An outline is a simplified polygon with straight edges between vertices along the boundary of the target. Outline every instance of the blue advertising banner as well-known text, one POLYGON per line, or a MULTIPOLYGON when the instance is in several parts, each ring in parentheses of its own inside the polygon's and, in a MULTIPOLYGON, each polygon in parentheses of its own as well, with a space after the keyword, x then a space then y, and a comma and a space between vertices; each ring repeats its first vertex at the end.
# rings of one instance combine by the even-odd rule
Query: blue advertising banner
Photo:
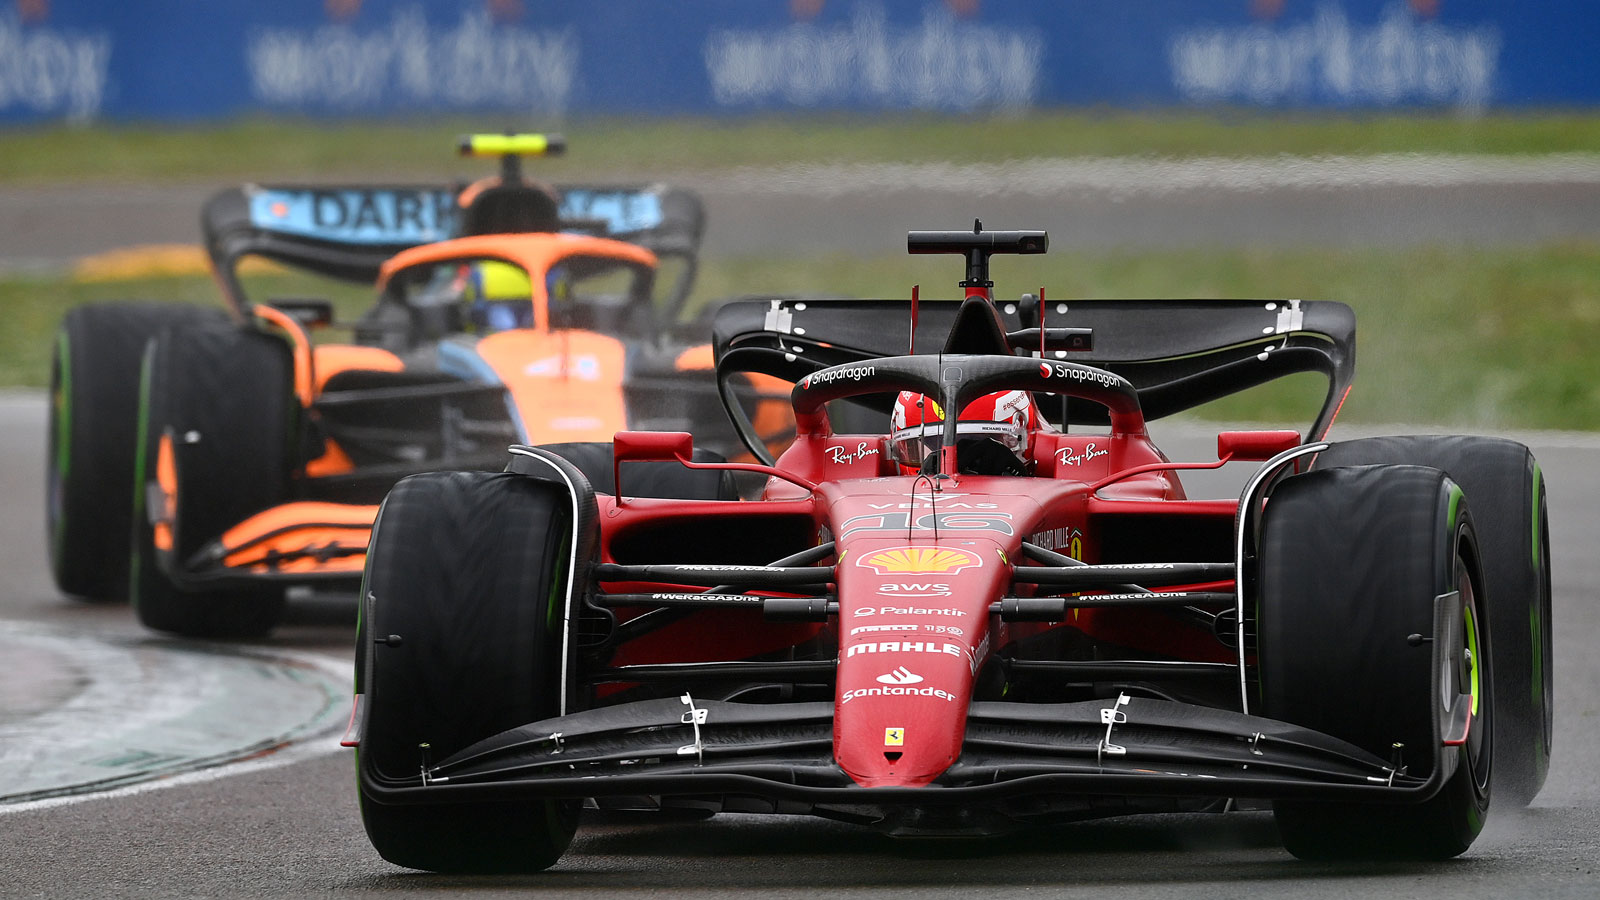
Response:
POLYGON ((279 0, 0 0, 0 123, 112 120, 182 121, 259 114, 395 116, 445 112, 496 112, 538 123, 571 114, 731 114, 791 110, 999 111, 1082 106, 1480 110, 1511 107, 1585 107, 1600 103, 1600 20, 1592 0, 1188 0, 1004 2, 992 0, 279 0))

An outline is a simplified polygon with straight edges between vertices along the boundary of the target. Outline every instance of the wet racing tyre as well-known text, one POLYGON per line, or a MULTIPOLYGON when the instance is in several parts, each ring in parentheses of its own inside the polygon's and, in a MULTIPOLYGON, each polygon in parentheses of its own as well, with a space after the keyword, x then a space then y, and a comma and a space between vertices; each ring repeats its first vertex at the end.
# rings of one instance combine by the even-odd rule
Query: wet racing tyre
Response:
POLYGON ((66 314, 57 332, 51 370, 47 465, 46 517, 51 568, 56 585, 64 593, 91 600, 123 600, 127 590, 140 365, 146 344, 164 326, 226 320, 223 311, 176 303, 118 301, 77 306, 66 314))
POLYGON ((1442 471, 1417 465, 1322 468, 1282 481, 1265 504, 1258 560, 1258 656, 1262 715, 1338 737, 1384 760, 1392 760, 1398 743, 1401 764, 1410 775, 1424 777, 1438 766, 1454 767, 1436 794, 1421 803, 1367 803, 1278 800, 1273 807, 1284 845, 1295 856, 1308 859, 1443 859, 1465 852, 1481 830, 1489 803, 1494 749, 1491 630, 1483 615, 1479 544, 1464 494, 1442 471), (1435 694, 1433 636, 1436 597, 1456 591, 1461 599, 1460 646, 1440 648, 1439 694, 1435 694), (1435 747, 1434 732, 1450 714, 1441 698, 1472 703, 1473 720, 1463 745, 1435 747))
POLYGON ((1474 436, 1394 436, 1339 442, 1320 455, 1316 467, 1380 464, 1426 465, 1443 470, 1463 489, 1473 509, 1486 585, 1481 600, 1495 638, 1495 697, 1497 706, 1495 792, 1497 802, 1527 805, 1545 782, 1550 757, 1553 720, 1552 602, 1546 489, 1541 468, 1526 446, 1511 440, 1474 436))
POLYGON ((565 491, 546 482, 510 473, 427 473, 402 480, 385 499, 376 521, 369 550, 357 640, 356 691, 364 697, 365 725, 358 752, 359 802, 367 836, 383 858, 400 866, 439 872, 531 872, 551 867, 566 849, 576 829, 580 801, 537 799, 387 803, 378 795, 382 787, 420 786, 424 751, 434 764, 478 741, 511 728, 559 715, 566 581, 573 530, 571 504, 565 491))
MULTIPOLYGON (((692 470, 674 461, 630 461, 623 464, 622 481, 627 497, 691 500, 738 500, 739 494, 731 470, 692 470)), ((596 492, 615 495, 613 464, 613 444, 604 442, 572 442, 539 446, 565 459, 582 472, 596 492)), ((692 456, 694 462, 724 462, 726 458, 713 451, 697 448, 692 456)))
POLYGON ((129 590, 139 619, 148 628, 190 637, 247 638, 270 632, 282 613, 284 589, 275 583, 199 585, 184 577, 191 561, 230 528, 257 512, 287 500, 300 410, 293 392, 293 365, 288 345, 280 338, 235 325, 164 329, 149 345, 141 378, 133 547, 129 590))

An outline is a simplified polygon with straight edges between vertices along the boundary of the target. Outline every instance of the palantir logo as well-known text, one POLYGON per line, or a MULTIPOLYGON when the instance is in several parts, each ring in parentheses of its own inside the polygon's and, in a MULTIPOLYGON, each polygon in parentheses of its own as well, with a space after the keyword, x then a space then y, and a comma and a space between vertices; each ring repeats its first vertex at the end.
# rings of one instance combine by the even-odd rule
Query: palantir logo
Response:
POLYGON ((877 676, 876 680, 880 683, 888 685, 908 685, 920 683, 924 680, 921 676, 915 674, 903 666, 891 672, 877 676))

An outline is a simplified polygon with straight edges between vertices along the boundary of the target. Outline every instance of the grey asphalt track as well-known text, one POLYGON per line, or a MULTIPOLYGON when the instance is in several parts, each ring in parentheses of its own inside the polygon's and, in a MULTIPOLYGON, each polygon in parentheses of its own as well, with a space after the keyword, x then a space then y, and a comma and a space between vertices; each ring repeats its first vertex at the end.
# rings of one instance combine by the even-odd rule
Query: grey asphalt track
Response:
MULTIPOLYGON (((1069 896, 1074 897, 1572 897, 1600 897, 1600 718, 1600 603, 1600 558, 1591 549, 1600 527, 1600 440, 1581 435, 1532 435, 1550 486, 1555 590, 1556 756, 1545 791, 1527 811, 1494 810, 1484 835, 1464 858, 1433 865, 1347 866, 1299 864, 1281 851, 1269 816, 1143 818, 1078 825, 977 844, 903 844, 841 825, 811 820, 730 816, 693 824, 591 819, 558 867, 535 878, 460 879, 409 872, 382 862, 364 839, 355 806, 353 764, 329 732, 248 763, 61 804, 0 811, 0 897, 295 897, 432 894, 589 896, 813 897, 820 893, 875 897, 1069 896)), ((1253 192, 1214 188, 1163 196, 1113 193, 977 196, 933 186, 903 186, 874 197, 787 196, 780 208, 772 194, 708 180, 702 186, 712 213, 709 255, 887 251, 907 227, 958 227, 975 213, 1007 227, 1050 227, 1055 246, 1197 246, 1209 243, 1524 243, 1600 237, 1600 189, 1590 184, 1312 189, 1253 192)), ((159 653, 198 649, 142 632, 125 606, 83 604, 55 594, 44 563, 42 499, 45 405, 38 394, 0 395, 0 637, 41 630, 159 653)), ((195 211, 214 186, 110 191, 0 189, 0 266, 58 266, 76 255, 138 243, 195 240, 195 211)), ((256 648, 348 662, 353 638, 353 601, 316 597, 291 605, 289 623, 256 648)), ((12 704, 14 722, 74 697, 78 682, 35 653, 0 656, 0 703, 12 704)), ((1202 442, 1173 456, 1210 452, 1202 442)))
MULTIPOLYGON (((1526 246, 1544 242, 1600 238, 1600 156, 1528 161, 1514 157, 1472 162, 1472 158, 1341 160, 1249 163, 1225 160, 1184 164, 1114 161, 1060 161, 997 167, 878 166, 662 175, 661 180, 697 191, 707 203, 708 225, 702 252, 710 258, 837 254, 878 256, 903 250, 903 233, 910 228, 963 228, 980 216, 993 228, 1046 228, 1056 250, 1176 248, 1219 246, 1406 246, 1428 244, 1526 246)), ((183 183, 161 186, 0 186, 0 269, 57 269, 82 256, 139 244, 198 243, 200 205, 227 183, 183 183)))
MULTIPOLYGON (((366 841, 354 804, 353 760, 325 733, 283 756, 61 805, 0 812, 0 897, 313 897, 358 892, 388 897, 445 891, 494 896, 536 892, 553 896, 813 897, 820 891, 852 896, 961 898, 973 896, 1204 897, 1492 896, 1595 897, 1600 888, 1600 762, 1590 750, 1600 737, 1600 657, 1589 650, 1600 633, 1600 561, 1590 550, 1591 536, 1600 532, 1600 442, 1586 435, 1530 436, 1551 486, 1556 632, 1556 757, 1545 791, 1526 812, 1495 810, 1485 833, 1467 856, 1446 863, 1379 866, 1310 865, 1294 861, 1281 850, 1268 815, 1149 817, 1062 827, 1014 838, 963 844, 903 844, 842 825, 806 819, 729 816, 690 824, 591 818, 559 866, 537 877, 462 879, 404 871, 379 860, 366 841)), ((36 393, 0 397, 0 542, 0 628, 51 629, 159 650, 177 643, 141 634, 126 607, 88 605, 57 596, 44 566, 41 518, 45 403, 36 393)), ((353 602, 336 598, 297 603, 289 623, 261 646, 348 661, 353 633, 353 602)), ((1196 458, 1208 449, 1202 439, 1182 448, 1196 458)), ((18 659, 7 658, 4 679, 16 679, 18 659)))

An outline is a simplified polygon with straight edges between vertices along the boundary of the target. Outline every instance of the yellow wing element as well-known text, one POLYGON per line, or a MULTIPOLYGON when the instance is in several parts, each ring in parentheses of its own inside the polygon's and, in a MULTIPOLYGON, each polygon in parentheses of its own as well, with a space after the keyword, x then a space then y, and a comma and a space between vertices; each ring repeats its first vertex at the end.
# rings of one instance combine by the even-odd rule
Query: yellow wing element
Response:
POLYGON ((565 151, 566 145, 564 136, 557 134, 480 134, 464 135, 458 140, 459 155, 481 157, 562 155, 565 151))

